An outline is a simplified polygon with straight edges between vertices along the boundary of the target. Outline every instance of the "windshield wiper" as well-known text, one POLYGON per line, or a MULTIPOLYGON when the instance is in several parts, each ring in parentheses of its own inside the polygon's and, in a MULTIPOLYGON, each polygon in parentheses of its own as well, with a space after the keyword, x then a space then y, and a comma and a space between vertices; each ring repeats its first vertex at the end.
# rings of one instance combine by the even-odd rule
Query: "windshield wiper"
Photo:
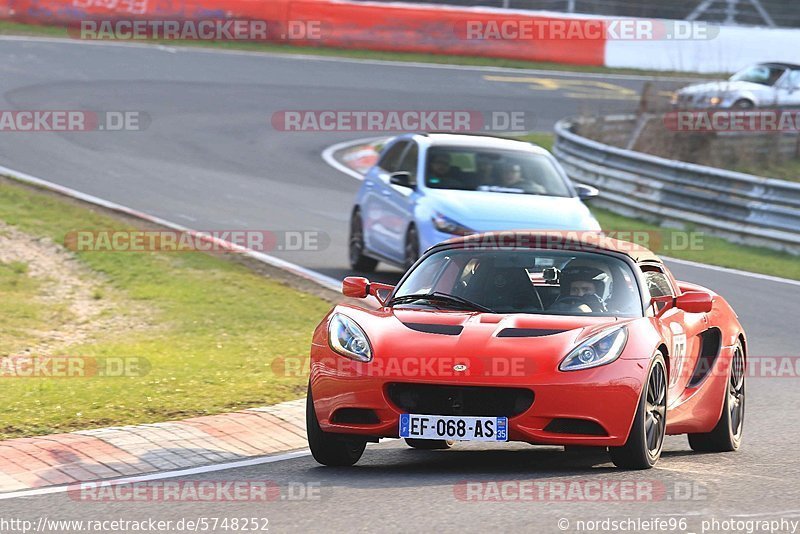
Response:
POLYGON ((441 292, 433 292, 429 293, 424 293, 405 295, 393 298, 387 305, 402 304, 420 300, 426 300, 466 306, 470 309, 487 313, 496 313, 492 309, 459 296, 449 294, 441 292))

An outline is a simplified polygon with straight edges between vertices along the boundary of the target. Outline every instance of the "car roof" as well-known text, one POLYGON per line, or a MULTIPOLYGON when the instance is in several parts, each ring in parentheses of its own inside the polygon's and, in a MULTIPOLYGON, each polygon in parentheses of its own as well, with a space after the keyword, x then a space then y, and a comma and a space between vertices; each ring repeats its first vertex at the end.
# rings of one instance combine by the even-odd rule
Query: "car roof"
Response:
POLYGON ((478 134, 448 133, 430 132, 415 134, 426 138, 430 146, 446 146, 480 148, 489 148, 530 151, 548 153, 545 149, 530 142, 506 138, 478 134))
POLYGON ((627 256, 637 263, 654 263, 663 264, 662 260, 649 249, 639 244, 610 237, 605 235, 601 232, 581 231, 531 231, 487 232, 454 238, 434 246, 430 249, 456 247, 467 245, 484 246, 488 248, 499 248, 508 243, 510 237, 514 239, 513 243, 518 243, 523 247, 539 248, 559 250, 590 251, 619 253, 627 256))
POLYGON ((758 63, 761 65, 778 68, 783 68, 795 70, 800 70, 800 65, 796 64, 787 63, 781 62, 766 62, 764 63, 758 63))

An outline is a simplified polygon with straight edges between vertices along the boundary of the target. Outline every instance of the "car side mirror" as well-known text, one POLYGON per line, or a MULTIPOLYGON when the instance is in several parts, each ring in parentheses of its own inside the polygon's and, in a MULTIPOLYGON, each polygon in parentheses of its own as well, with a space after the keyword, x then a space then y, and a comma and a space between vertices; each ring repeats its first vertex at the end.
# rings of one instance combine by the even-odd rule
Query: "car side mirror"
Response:
POLYGON ((692 292, 687 292, 677 297, 675 304, 676 307, 688 313, 707 313, 711 311, 713 307, 713 296, 709 293, 698 291, 690 291, 692 292))
POLYGON ((588 200, 599 196, 600 193, 598 189, 592 186, 585 184, 581 184, 579 183, 574 186, 579 198, 582 200, 588 200))
POLYGON ((347 277, 343 280, 342 287, 342 292, 344 296, 355 298, 365 298, 369 295, 370 283, 368 279, 363 277, 347 277))
POLYGON ((344 296, 355 298, 365 298, 369 296, 374 296, 383 306, 396 287, 395 286, 379 283, 370 282, 367 278, 361 277, 347 277, 343 280, 342 287, 342 292, 344 296))
POLYGON ((389 177, 389 180, 391 184, 403 187, 410 188, 414 188, 411 178, 411 174, 406 171, 400 171, 392 173, 389 177))

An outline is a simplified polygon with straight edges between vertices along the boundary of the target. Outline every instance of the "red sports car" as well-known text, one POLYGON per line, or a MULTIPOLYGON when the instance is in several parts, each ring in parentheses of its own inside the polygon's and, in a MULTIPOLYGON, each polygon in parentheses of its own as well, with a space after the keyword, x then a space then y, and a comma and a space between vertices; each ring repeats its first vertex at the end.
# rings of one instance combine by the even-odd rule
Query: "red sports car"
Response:
POLYGON ((417 448, 449 448, 454 441, 522 441, 534 444, 605 447, 616 466, 637 469, 652 467, 660 457, 665 434, 686 434, 695 451, 735 451, 741 443, 745 403, 746 337, 736 315, 724 298, 700 286, 676 280, 657 255, 637 245, 595 234, 517 232, 480 234, 456 239, 431 247, 394 287, 354 277, 343 280, 345 296, 378 299, 378 309, 339 304, 318 325, 313 337, 307 405, 308 441, 315 460, 326 465, 352 465, 361 457, 367 444, 385 437, 404 438, 409 446, 417 448))

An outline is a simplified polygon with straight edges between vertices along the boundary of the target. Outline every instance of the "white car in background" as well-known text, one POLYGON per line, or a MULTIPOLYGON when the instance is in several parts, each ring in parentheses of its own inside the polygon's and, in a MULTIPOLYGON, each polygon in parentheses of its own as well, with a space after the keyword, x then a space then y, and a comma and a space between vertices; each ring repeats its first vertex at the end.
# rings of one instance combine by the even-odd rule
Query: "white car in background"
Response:
POLYGON ((750 109, 758 107, 800 107, 800 65, 784 63, 760 63, 748 67, 738 72, 725 81, 718 81, 692 85, 683 88, 676 92, 672 99, 672 104, 680 109, 725 108, 742 109, 750 109))

